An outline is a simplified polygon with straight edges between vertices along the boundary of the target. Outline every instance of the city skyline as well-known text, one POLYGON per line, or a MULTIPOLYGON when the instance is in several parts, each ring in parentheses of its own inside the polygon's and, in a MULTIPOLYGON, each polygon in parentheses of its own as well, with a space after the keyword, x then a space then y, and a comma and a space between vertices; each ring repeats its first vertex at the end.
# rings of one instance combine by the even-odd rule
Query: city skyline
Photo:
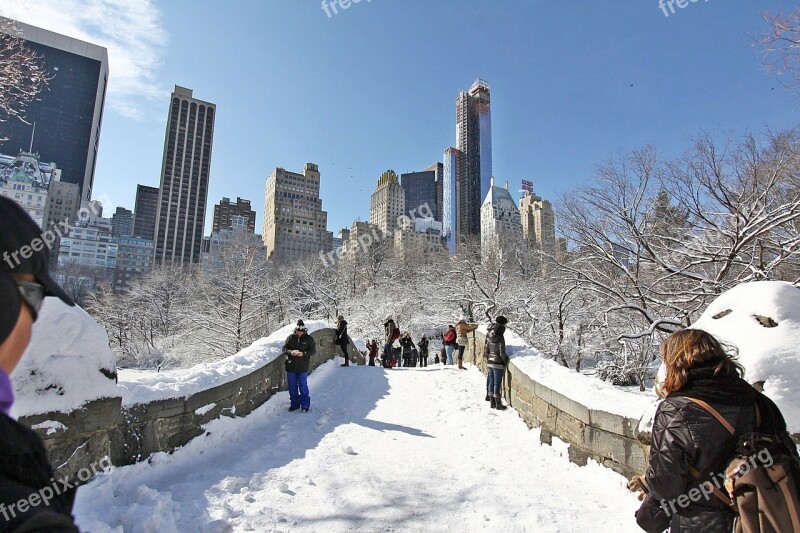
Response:
MULTIPOLYGON (((255 212, 263 213, 263 186, 274 167, 295 168, 314 160, 325 176, 320 193, 329 207, 331 232, 368 218, 374 178, 389 167, 399 174, 419 171, 441 160, 443 150, 453 144, 453 105, 458 92, 480 76, 492 85, 493 173, 501 182, 510 181, 513 196, 521 178, 535 182, 535 193, 557 204, 558 196, 589 178, 595 166, 616 153, 654 143, 665 156, 676 156, 689 146, 689 138, 706 128, 718 137, 796 125, 793 95, 759 68, 759 52, 749 45, 750 36, 765 30, 760 11, 789 7, 785 1, 768 1, 756 6, 742 0, 722 4, 711 2, 664 17, 658 6, 626 0, 614 5, 562 5, 499 3, 488 12, 480 1, 431 5, 419 1, 370 3, 328 18, 315 2, 274 1, 265 6, 241 3, 232 11, 213 4, 191 13, 188 27, 214 20, 202 42, 191 38, 179 23, 186 14, 187 2, 141 2, 136 8, 124 6, 111 19, 100 12, 79 14, 83 0, 64 3, 45 0, 34 5, 20 2, 3 7, 3 15, 109 48, 110 77, 106 110, 99 148, 94 197, 107 197, 117 206, 133 209, 137 183, 157 187, 165 123, 165 99, 174 84, 190 87, 220 108, 208 195, 211 204, 224 197, 251 198, 255 212), (413 25, 434 37, 412 41, 384 29, 413 25), (574 24, 587 38, 572 41, 560 29, 574 24), (465 38, 475 40, 477 54, 460 55, 465 38), (275 22, 267 36, 253 30, 267 20, 275 22), (457 28, 476 23, 480 31, 468 36, 457 28), (238 44, 225 37, 232 32, 249 36, 238 44), (308 30, 303 40, 290 37, 301 27, 308 30), (452 23, 443 28, 435 22, 450 17, 452 23)), ((211 205, 207 205, 205 227, 210 229, 211 205)))

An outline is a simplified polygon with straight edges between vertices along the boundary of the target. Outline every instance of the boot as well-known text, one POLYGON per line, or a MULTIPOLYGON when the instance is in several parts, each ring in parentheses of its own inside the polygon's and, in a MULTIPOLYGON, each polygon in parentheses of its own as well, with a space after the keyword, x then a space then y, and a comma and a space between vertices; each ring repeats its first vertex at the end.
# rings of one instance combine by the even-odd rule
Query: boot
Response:
POLYGON ((507 406, 503 405, 501 399, 502 398, 498 395, 498 396, 494 397, 494 402, 493 402, 495 409, 500 410, 506 410, 507 406))
POLYGON ((490 404, 490 408, 494 409, 495 407, 496 409, 496 399, 494 396, 490 396, 489 399, 491 403, 490 404))
POLYGON ((493 396, 488 393, 487 394, 485 398, 485 401, 493 401, 493 396))
POLYGON ((463 365, 463 361, 460 357, 458 360, 458 369, 464 369, 463 365))

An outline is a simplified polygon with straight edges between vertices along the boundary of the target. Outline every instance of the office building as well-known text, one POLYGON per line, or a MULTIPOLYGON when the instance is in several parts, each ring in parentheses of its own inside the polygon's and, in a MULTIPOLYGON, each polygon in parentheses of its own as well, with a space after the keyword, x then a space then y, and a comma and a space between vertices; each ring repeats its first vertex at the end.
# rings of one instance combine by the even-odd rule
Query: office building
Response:
POLYGON ((186 265, 199 262, 203 238, 216 110, 216 105, 194 98, 192 89, 176 86, 172 94, 166 130, 162 164, 159 202, 155 228, 155 264, 186 265))
POLYGON ((132 235, 140 237, 147 240, 154 240, 156 220, 159 202, 159 188, 138 184, 137 189, 134 211, 134 225, 132 235))
POLYGON ((400 229, 394 232, 393 243, 395 256, 401 258, 408 263, 415 264, 423 264, 431 260, 436 254, 445 252, 445 248, 442 236, 442 223, 432 218, 416 218, 412 220, 406 220, 400 229))
POLYGON ((80 206, 79 198, 80 190, 77 184, 71 183, 66 183, 55 177, 49 184, 44 216, 43 229, 47 229, 59 223, 62 229, 65 223, 70 225, 77 217, 78 210, 80 206))
POLYGON ((131 281, 138 277, 151 271, 154 252, 154 241, 137 237, 123 236, 115 239, 117 247, 115 267, 113 281, 114 289, 118 291, 123 291, 129 288, 131 281))
POLYGON ((53 163, 49 164, 40 162, 39 154, 25 152, 21 152, 16 156, 0 155, 0 195, 10 198, 23 207, 26 211, 41 228, 44 224, 46 203, 49 188, 51 181, 60 179, 61 170, 53 163))
POLYGON ((458 207, 462 219, 461 228, 469 235, 477 235, 480 230, 481 216, 480 212, 483 200, 489 192, 492 174, 492 144, 490 98, 490 86, 485 80, 477 79, 468 91, 461 91, 458 96, 456 110, 456 147, 464 156, 463 178, 460 183, 460 190, 458 196, 458 207))
POLYGON ((133 225, 134 221, 133 216, 133 212, 123 207, 117 207, 111 218, 112 226, 112 236, 116 238, 133 235, 133 225))
POLYGON ((43 161, 55 161, 62 171, 61 180, 66 183, 73 183, 79 186, 81 201, 90 200, 94 179, 108 75, 108 54, 105 48, 77 39, 15 21, 26 45, 41 57, 44 68, 52 75, 48 90, 41 93, 27 108, 25 114, 26 123, 16 118, 11 118, 2 123, 2 133, 0 143, 0 153, 37 152, 43 161))
POLYGON ((113 241, 111 233, 112 229, 110 219, 102 217, 102 205, 98 202, 83 202, 80 211, 80 216, 74 223, 68 235, 62 238, 58 256, 58 264, 59 268, 67 264, 76 264, 101 269, 110 269, 108 274, 112 274, 116 266, 117 252, 117 243, 113 241))
POLYGON ((457 253, 458 244, 468 233, 464 227, 464 218, 459 207, 460 203, 459 195, 462 190, 461 186, 464 176, 464 169, 465 165, 464 154, 456 148, 451 147, 444 151, 442 190, 442 219, 443 227, 442 231, 449 253, 453 254, 457 253))
POLYGON ((552 257, 556 251, 554 211, 550 202, 529 191, 525 190, 520 201, 520 210, 523 235, 528 244, 529 249, 543 252, 552 257))
POLYGON ((256 213, 252 210, 250 201, 237 197, 236 202, 233 204, 229 198, 223 197, 219 204, 214 205, 212 232, 218 232, 224 229, 238 228, 242 227, 251 233, 255 232, 256 213))
POLYGON ((320 186, 320 174, 317 164, 307 162, 302 173, 294 173, 281 168, 276 168, 267 179, 265 190, 265 207, 262 239, 267 249, 267 258, 277 261, 295 261, 309 256, 331 251, 333 246, 333 234, 327 230, 327 213, 322 210, 322 201, 319 196, 320 186))
POLYGON ((427 215, 436 220, 441 221, 441 216, 443 169, 443 163, 435 163, 423 171, 401 174, 400 182, 405 194, 405 214, 413 218, 423 218, 427 215))
POLYGON ((503 255, 514 251, 519 245, 522 239, 522 227, 519 210, 508 189, 508 181, 504 188, 496 187, 492 178, 490 182, 490 189, 481 208, 481 254, 484 259, 490 258, 499 254, 503 255))
POLYGON ((378 227, 382 233, 387 233, 396 229, 398 220, 404 215, 405 207, 405 194, 404 190, 401 186, 397 174, 392 170, 387 170, 379 177, 377 187, 371 196, 370 219, 370 223, 378 227))

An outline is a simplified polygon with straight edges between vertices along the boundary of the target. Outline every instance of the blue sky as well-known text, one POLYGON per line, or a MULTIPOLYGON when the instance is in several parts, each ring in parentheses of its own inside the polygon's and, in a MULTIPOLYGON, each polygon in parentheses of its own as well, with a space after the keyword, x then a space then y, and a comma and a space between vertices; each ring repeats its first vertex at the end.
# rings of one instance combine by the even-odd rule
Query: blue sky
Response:
POLYGON ((105 194, 115 204, 133 209, 136 183, 158 186, 169 95, 175 84, 193 89, 194 96, 218 105, 208 210, 224 196, 249 198, 257 211, 257 232, 262 226, 265 180, 276 166, 299 172, 307 161, 321 165, 323 206, 328 212, 331 232, 369 218, 369 198, 381 173, 390 167, 399 173, 422 169, 441 159, 443 150, 455 143, 455 98, 479 76, 492 84, 493 170, 498 182, 509 180, 516 191, 521 178, 533 180, 537 194, 552 200, 591 177, 594 166, 617 152, 654 144, 665 157, 677 155, 688 147, 690 137, 705 129, 721 137, 797 126, 798 102, 788 90, 759 68, 760 56, 750 37, 765 31, 761 12, 793 9, 797 3, 783 0, 700 0, 666 17, 655 0, 364 0, 328 18, 319 0, 176 0, 127 2, 123 0, 14 0, 0 9, 14 18, 109 47, 110 83, 95 182, 95 195, 105 194))

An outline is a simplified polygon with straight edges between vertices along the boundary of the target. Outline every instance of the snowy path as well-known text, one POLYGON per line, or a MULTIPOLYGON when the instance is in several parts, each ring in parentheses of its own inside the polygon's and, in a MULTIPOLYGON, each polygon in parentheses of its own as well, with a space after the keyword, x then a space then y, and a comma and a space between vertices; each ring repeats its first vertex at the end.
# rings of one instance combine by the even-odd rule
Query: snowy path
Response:
POLYGON ((638 502, 625 488, 624 478, 594 463, 582 468, 568 462, 563 446, 543 446, 538 443, 538 430, 529 430, 514 410, 492 411, 483 399, 486 378, 474 368, 464 371, 438 365, 423 369, 340 368, 330 361, 309 376, 313 409, 308 413, 287 413, 288 393, 280 393, 246 418, 217 420, 207 426, 210 435, 197 438, 172 455, 158 454, 151 462, 118 469, 80 489, 75 511, 81 528, 88 531, 160 532, 251 531, 423 531, 427 532, 514 531, 639 531, 632 518, 638 502))

